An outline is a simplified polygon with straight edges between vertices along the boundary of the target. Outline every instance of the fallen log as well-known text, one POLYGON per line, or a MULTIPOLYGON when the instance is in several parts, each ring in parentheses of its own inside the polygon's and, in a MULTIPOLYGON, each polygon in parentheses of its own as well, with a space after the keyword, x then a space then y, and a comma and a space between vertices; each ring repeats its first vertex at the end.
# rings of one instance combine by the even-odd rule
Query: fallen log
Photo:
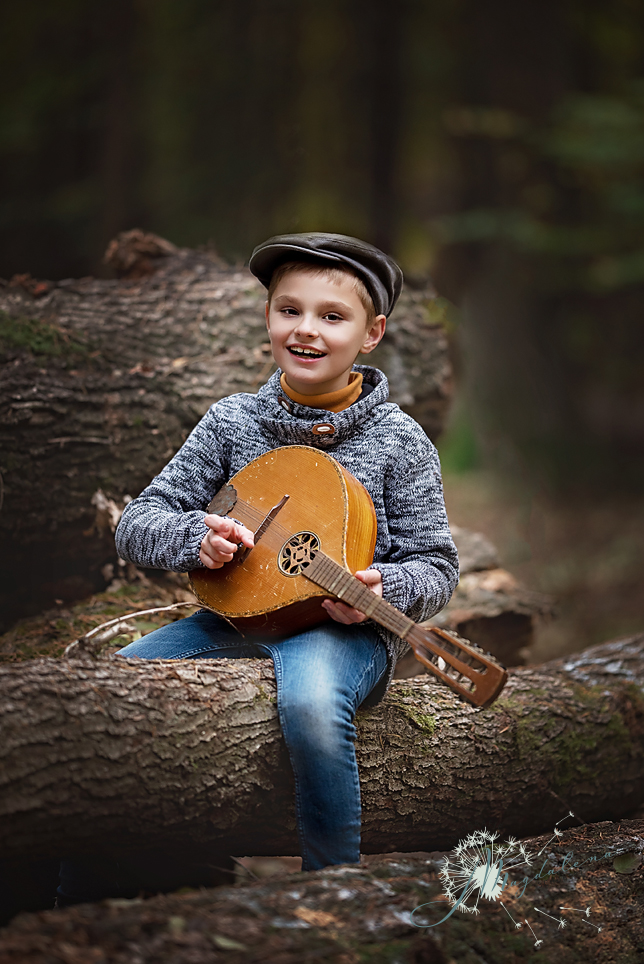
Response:
MULTIPOLYGON (((235 392, 255 392, 274 370, 263 317, 266 292, 245 267, 227 265, 211 253, 178 248, 155 236, 130 231, 110 247, 110 259, 120 276, 118 280, 84 279, 42 283, 23 275, 0 284, 0 488, 5 487, 0 522, 0 623, 5 627, 18 616, 49 608, 57 597, 66 602, 106 588, 101 569, 117 561, 109 525, 96 528, 92 500, 98 489, 121 505, 125 496, 136 496, 174 453, 212 402, 235 392)), ((369 359, 389 375, 392 398, 418 419, 433 439, 442 429, 452 389, 445 331, 430 310, 436 299, 432 289, 407 287, 390 320, 384 341, 369 359)))
MULTIPOLYGON (((297 853, 291 773, 275 710, 275 684, 270 660, 143 662, 114 656, 100 659, 40 660, 0 666, 0 859, 137 848, 207 846, 214 852, 261 855, 297 853)), ((513 670, 503 696, 486 711, 460 703, 449 690, 425 677, 396 682, 381 705, 358 713, 358 752, 363 798, 363 853, 450 848, 465 832, 487 825, 518 836, 545 831, 571 809, 584 821, 621 817, 644 801, 644 634, 607 644, 540 666, 513 670)))
POLYGON ((369 960, 432 964, 486 960, 507 964, 530 958, 567 964, 610 964, 640 960, 644 942, 642 853, 644 849, 644 819, 577 827, 553 841, 551 835, 522 841, 532 860, 515 874, 521 884, 512 887, 512 877, 496 900, 480 897, 478 915, 459 912, 442 921, 450 909, 438 871, 447 853, 399 853, 364 859, 360 865, 348 865, 311 873, 287 875, 231 887, 154 897, 149 900, 111 900, 32 915, 22 915, 0 932, 0 964, 127 964, 205 964, 246 961, 304 964, 322 961, 355 964, 369 960), (430 928, 414 925, 437 924, 430 928))

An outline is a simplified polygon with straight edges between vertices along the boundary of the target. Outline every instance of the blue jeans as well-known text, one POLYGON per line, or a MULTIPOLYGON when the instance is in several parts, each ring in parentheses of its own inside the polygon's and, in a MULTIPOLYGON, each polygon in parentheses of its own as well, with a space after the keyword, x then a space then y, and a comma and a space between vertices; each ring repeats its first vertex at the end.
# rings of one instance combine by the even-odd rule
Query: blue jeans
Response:
MULTIPOLYGON (((385 646, 373 626, 365 623, 348 626, 333 622, 278 641, 244 639, 228 624, 213 613, 202 611, 157 630, 120 650, 119 655, 149 659, 194 659, 272 657, 277 685, 277 709, 295 780, 297 825, 304 870, 313 870, 334 864, 359 862, 360 850, 360 788, 354 743, 356 735, 353 718, 357 709, 385 673, 387 662, 385 646)), ((72 889, 73 868, 67 862, 63 862, 72 889)))

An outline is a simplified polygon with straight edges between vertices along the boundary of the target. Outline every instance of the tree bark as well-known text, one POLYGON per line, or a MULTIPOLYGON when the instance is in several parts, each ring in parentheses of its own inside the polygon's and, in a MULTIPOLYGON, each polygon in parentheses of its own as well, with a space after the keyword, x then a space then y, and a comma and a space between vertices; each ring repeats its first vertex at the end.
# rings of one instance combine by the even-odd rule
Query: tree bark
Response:
MULTIPOLYGON (((275 684, 270 660, 145 662, 112 657, 95 661, 46 659, 0 667, 1 858, 163 846, 208 845, 213 851, 239 854, 297 854, 291 773, 275 711, 275 684)), ((363 849, 364 853, 444 849, 471 830, 490 825, 518 836, 545 831, 570 810, 585 821, 622 817, 644 800, 644 704, 641 683, 644 672, 644 634, 540 666, 514 670, 501 698, 486 711, 461 704, 450 691, 425 677, 395 683, 380 706, 358 713, 358 753, 363 799, 363 849)))
POLYGON ((364 860, 360 866, 333 867, 314 873, 290 875, 223 888, 137 900, 113 900, 34 915, 22 915, 0 934, 0 964, 96 964, 138 962, 145 964, 211 964, 218 961, 305 964, 322 960, 346 964, 359 964, 368 960, 407 962, 411 964, 488 961, 503 964, 532 959, 536 943, 541 952, 534 959, 562 964, 610 964, 640 960, 644 936, 642 924, 644 819, 575 827, 552 843, 551 834, 523 841, 533 863, 516 874, 521 886, 506 888, 496 900, 480 898, 478 915, 457 912, 442 922, 449 909, 438 874, 443 855, 435 853, 388 854, 364 860), (420 923, 438 924, 431 928, 413 926, 420 923))
MULTIPOLYGON (((0 606, 5 626, 19 615, 42 610, 57 597, 67 601, 105 587, 100 568, 117 560, 109 528, 94 534, 91 498, 98 488, 117 501, 137 495, 179 447, 211 403, 233 392, 256 391, 273 370, 264 317, 265 291, 244 267, 226 265, 208 253, 176 248, 167 241, 132 231, 109 246, 110 261, 125 277, 115 281, 87 279, 40 283, 24 275, 0 286, 0 475, 4 480, 4 502, 0 516, 0 606)), ((451 389, 446 336, 441 326, 430 319, 431 289, 407 289, 391 318, 384 341, 368 359, 388 373, 392 400, 402 404, 434 439, 443 427, 451 389)))

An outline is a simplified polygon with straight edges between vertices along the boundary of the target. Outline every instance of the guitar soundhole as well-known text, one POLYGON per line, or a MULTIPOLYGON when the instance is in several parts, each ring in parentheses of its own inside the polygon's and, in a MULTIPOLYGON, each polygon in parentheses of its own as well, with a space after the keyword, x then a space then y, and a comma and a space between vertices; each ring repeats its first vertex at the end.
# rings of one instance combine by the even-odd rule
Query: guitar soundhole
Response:
POLYGON ((283 546, 278 556, 278 567, 285 576, 298 576, 308 567, 314 556, 315 551, 320 548, 320 540, 314 533, 306 531, 295 533, 283 546))

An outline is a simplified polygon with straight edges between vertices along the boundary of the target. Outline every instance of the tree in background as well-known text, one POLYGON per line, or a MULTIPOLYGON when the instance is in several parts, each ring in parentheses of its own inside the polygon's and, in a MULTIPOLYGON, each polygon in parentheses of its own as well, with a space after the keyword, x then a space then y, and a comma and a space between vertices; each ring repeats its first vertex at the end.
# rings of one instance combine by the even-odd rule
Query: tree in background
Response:
POLYGON ((223 256, 243 261, 258 239, 281 231, 327 229, 363 236, 394 252, 410 275, 433 273, 440 291, 460 305, 469 407, 489 457, 507 468, 523 465, 557 488, 641 484, 644 399, 641 388, 644 195, 644 10, 639 0, 529 0, 519 5, 506 0, 328 0, 323 5, 289 0, 153 0, 117 0, 87 5, 75 0, 28 0, 5 12, 0 73, 3 96, 0 108, 0 275, 25 272, 52 277, 104 272, 100 257, 116 231, 138 225, 185 245, 213 244, 223 256))

